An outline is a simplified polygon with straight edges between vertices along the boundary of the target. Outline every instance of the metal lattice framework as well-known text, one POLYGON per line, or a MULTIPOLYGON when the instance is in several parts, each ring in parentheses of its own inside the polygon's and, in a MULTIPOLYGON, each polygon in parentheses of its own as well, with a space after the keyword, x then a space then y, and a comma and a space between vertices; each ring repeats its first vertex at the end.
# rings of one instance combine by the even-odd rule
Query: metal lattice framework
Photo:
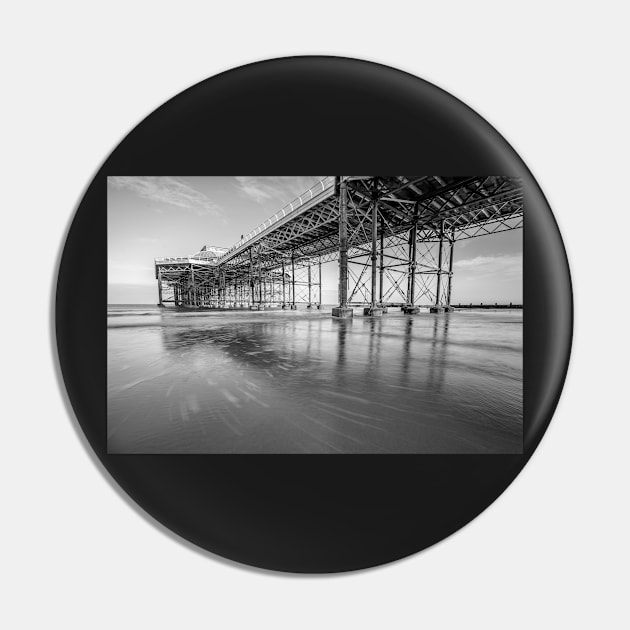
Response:
POLYGON ((202 307, 240 307, 261 308, 275 306, 295 308, 298 303, 321 307, 321 263, 339 259, 339 306, 343 309, 350 304, 363 304, 374 315, 378 309, 396 304, 413 311, 421 304, 440 310, 450 306, 453 271, 453 252, 456 241, 521 228, 523 224, 523 194, 519 179, 503 176, 446 177, 433 176, 346 176, 326 177, 228 249, 206 248, 191 257, 155 259, 160 303, 202 307))

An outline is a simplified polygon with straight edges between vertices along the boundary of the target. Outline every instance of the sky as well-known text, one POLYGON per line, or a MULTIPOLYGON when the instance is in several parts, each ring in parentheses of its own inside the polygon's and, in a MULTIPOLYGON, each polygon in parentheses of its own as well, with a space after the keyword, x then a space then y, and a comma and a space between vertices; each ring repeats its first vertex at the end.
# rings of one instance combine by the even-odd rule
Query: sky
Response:
MULTIPOLYGON (((153 304, 157 302, 157 289, 153 261, 156 257, 185 256, 198 252, 203 245, 228 247, 320 180, 321 176, 228 177, 192 176, 147 177, 122 176, 108 178, 108 304, 153 304)), ((522 229, 461 241, 455 244, 452 303, 522 303, 522 229)), ((336 303, 338 262, 322 265, 323 303, 336 303)))

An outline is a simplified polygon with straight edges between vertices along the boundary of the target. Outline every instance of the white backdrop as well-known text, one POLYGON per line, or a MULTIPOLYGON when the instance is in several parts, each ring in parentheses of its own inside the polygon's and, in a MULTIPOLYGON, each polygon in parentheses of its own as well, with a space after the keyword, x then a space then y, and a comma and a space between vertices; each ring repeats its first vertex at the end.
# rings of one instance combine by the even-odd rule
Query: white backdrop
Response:
POLYGON ((2 194, 2 252, 5 271, 2 309, 2 526, 0 625, 7 628, 175 628, 488 628, 629 627, 627 602, 629 553, 627 364, 628 248, 628 48, 623 3, 505 3, 317 2, 143 2, 73 3, 16 2, 0 16, 3 91, 0 143, 2 194), (466 528, 434 548, 383 568, 335 577, 291 577, 248 569, 196 552, 132 509, 91 458, 64 405, 52 357, 50 307, 56 260, 67 225, 87 183, 117 142, 155 107, 195 82, 242 63, 291 54, 334 54, 375 60, 417 74, 460 97, 493 124, 524 158, 548 197, 566 241, 574 278, 577 312, 573 359, 565 392, 550 430, 526 469, 499 500, 466 528), (38 300, 34 306, 21 302, 24 285, 38 300))

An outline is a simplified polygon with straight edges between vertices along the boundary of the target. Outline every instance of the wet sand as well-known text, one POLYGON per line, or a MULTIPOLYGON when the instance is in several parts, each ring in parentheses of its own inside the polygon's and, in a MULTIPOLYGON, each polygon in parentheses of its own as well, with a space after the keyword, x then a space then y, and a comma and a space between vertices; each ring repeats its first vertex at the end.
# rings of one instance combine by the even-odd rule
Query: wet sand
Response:
POLYGON ((349 322, 332 320, 329 311, 189 311, 138 306, 113 306, 108 308, 108 449, 110 453, 516 453, 522 452, 522 311, 494 311, 404 315, 395 308, 381 318, 357 317, 349 322))

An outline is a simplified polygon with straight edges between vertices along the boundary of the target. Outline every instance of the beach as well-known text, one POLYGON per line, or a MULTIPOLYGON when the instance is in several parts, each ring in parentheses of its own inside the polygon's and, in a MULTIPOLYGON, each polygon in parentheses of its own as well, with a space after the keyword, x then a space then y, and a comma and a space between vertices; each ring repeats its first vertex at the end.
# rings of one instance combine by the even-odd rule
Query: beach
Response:
POLYGON ((310 310, 212 310, 172 309, 141 305, 113 305, 108 307, 108 449, 109 453, 213 454, 339 454, 418 453, 423 454, 490 453, 513 454, 522 452, 522 418, 523 396, 522 354, 523 310, 457 311, 453 313, 405 315, 396 307, 380 318, 359 316, 363 309, 356 308, 353 321, 334 321, 328 307, 310 310))

